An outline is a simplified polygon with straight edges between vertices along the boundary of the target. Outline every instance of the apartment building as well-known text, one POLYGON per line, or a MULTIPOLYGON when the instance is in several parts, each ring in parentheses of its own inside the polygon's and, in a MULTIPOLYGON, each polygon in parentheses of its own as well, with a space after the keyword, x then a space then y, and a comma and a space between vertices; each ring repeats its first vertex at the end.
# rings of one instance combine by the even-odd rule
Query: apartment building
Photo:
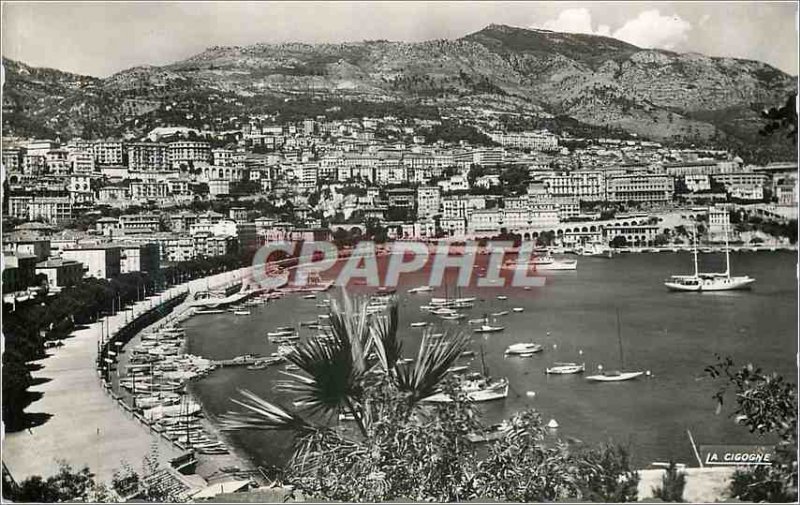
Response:
POLYGON ((632 246, 652 246, 655 239, 659 232, 659 227, 655 225, 626 225, 623 223, 606 224, 603 228, 604 241, 611 242, 617 237, 624 237, 627 245, 632 246))
POLYGON ((160 268, 160 246, 156 243, 134 244, 120 244, 121 250, 121 263, 120 265, 121 273, 144 272, 154 274, 159 272, 160 268))
POLYGON ((22 172, 24 152, 22 148, 18 147, 2 148, 2 163, 3 169, 7 172, 22 172))
POLYGON ((65 149, 55 149, 47 152, 45 158, 46 172, 50 175, 61 176, 65 176, 69 174, 71 170, 71 166, 69 162, 69 152, 65 149))
POLYGON ((620 202, 650 202, 655 203, 672 201, 674 193, 674 179, 672 176, 645 174, 639 174, 637 175, 631 175, 617 176, 609 178, 607 182, 607 197, 609 201, 620 202))
POLYGON ((548 197, 565 197, 576 198, 580 201, 585 201, 589 202, 598 201, 602 201, 606 199, 606 189, 605 176, 602 171, 576 171, 571 173, 545 177, 543 180, 548 197))
POLYGON ((212 160, 212 164, 215 166, 227 167, 231 167, 235 166, 234 155, 235 157, 235 151, 228 149, 216 148, 211 150, 212 160))
MULTIPOLYGON (((48 223, 59 224, 69 221, 73 218, 73 204, 69 196, 59 197, 52 197, 36 196, 27 201, 27 217, 19 216, 30 221, 37 220, 41 220, 48 223)), ((17 197, 9 197, 9 201, 11 206, 11 200, 17 197)), ((10 210, 10 215, 16 215, 10 210)))
POLYGON ((96 165, 101 166, 119 166, 124 165, 124 154, 123 143, 120 141, 84 141, 82 140, 75 143, 75 147, 80 151, 90 152, 93 156, 96 165))
POLYGON ((52 257, 43 261, 36 263, 35 270, 36 275, 42 274, 46 276, 49 289, 55 291, 61 288, 71 286, 76 284, 83 278, 84 272, 84 266, 81 262, 60 257, 52 257))
POLYGON ((144 142, 127 144, 126 148, 129 171, 145 172, 154 171, 166 171, 171 167, 169 145, 162 143, 147 143, 144 142))
POLYGON ((490 135, 491 139, 504 147, 523 150, 552 151, 558 149, 558 137, 552 134, 540 132, 508 132, 506 133, 494 133, 490 135))
POLYGON ((211 159, 211 150, 210 146, 207 142, 183 140, 169 143, 168 145, 169 161, 172 168, 176 169, 180 168, 185 169, 191 166, 208 164, 211 159))
POLYGON ((166 181, 146 180, 132 180, 129 187, 130 189, 131 198, 138 201, 157 200, 166 198, 169 194, 169 186, 166 181))
POLYGON ((469 213, 474 210, 482 210, 486 208, 486 200, 483 196, 475 195, 459 195, 457 196, 447 196, 442 198, 442 203, 443 217, 449 219, 459 218, 466 219, 469 213))
POLYGON ((119 221, 121 230, 127 235, 131 234, 152 233, 160 230, 160 217, 156 214, 142 213, 144 214, 129 214, 120 216, 119 221))
POLYGON ((95 172, 95 161, 93 153, 89 151, 77 150, 72 150, 69 154, 68 161, 70 165, 72 173, 77 174, 90 174, 95 172))
POLYGON ((96 244, 94 245, 68 246, 62 251, 61 256, 63 259, 76 261, 82 263, 85 277, 92 277, 102 279, 107 279, 115 277, 119 275, 121 271, 121 247, 114 245, 96 244))
POLYGON ((424 186, 420 186, 417 190, 417 215, 419 219, 429 218, 440 214, 441 200, 441 193, 438 187, 424 186))

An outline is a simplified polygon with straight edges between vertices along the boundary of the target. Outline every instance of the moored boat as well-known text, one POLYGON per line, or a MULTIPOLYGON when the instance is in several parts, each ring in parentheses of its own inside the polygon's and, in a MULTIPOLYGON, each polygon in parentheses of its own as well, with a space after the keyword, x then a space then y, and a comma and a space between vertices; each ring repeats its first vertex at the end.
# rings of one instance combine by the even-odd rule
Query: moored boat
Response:
POLYGON ((671 291, 696 292, 710 292, 749 289, 755 281, 755 279, 746 275, 742 276, 732 276, 730 266, 730 250, 728 242, 727 227, 725 230, 725 248, 726 268, 725 272, 719 273, 705 273, 699 272, 698 253, 696 238, 693 239, 694 273, 690 275, 674 275, 664 281, 664 285, 671 291))
POLYGON ((499 332, 504 330, 504 326, 495 326, 484 324, 479 327, 474 329, 474 333, 492 333, 499 332))
POLYGON ((605 372, 598 374, 584 377, 588 380, 598 382, 616 382, 634 379, 644 375, 644 372, 639 371, 631 372, 611 371, 613 372, 605 372))
POLYGON ((528 356, 542 351, 544 346, 534 343, 517 343, 509 346, 505 351, 505 355, 511 355, 528 356))
POLYGON ((583 363, 579 365, 575 363, 569 363, 557 362, 551 367, 546 368, 545 373, 548 374, 572 374, 583 373, 585 370, 585 364, 583 363))

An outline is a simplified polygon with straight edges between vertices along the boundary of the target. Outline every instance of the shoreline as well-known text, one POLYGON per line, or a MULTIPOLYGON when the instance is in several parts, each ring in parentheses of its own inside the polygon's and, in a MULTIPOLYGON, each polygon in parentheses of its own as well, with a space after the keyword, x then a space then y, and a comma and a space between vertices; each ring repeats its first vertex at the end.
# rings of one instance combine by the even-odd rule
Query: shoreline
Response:
MULTIPOLYGON (((42 397, 28 406, 25 411, 32 413, 40 412, 50 414, 50 418, 40 426, 12 433, 3 433, 3 462, 17 481, 33 475, 50 476, 58 471, 57 460, 65 460, 75 468, 87 465, 100 483, 110 483, 114 471, 127 463, 140 472, 143 459, 148 455, 154 442, 163 463, 180 455, 178 450, 136 419, 132 413, 119 405, 119 400, 111 396, 97 370, 97 346, 105 324, 113 335, 127 327, 127 311, 121 311, 93 323, 75 332, 58 348, 40 361, 41 368, 31 373, 33 377, 44 381, 31 387, 29 391, 42 393, 42 397)), ((208 289, 211 284, 218 287, 233 279, 242 280, 252 267, 247 266, 236 270, 216 274, 173 286, 160 294, 135 303, 127 310, 132 310, 134 318, 145 313, 161 300, 166 302, 187 291, 191 294, 208 289)), ((168 314, 139 331, 134 338, 153 328, 180 319, 191 305, 190 296, 168 314)))
MULTIPOLYGON (((145 420, 141 416, 137 416, 143 428, 157 436, 166 443, 171 445, 182 454, 193 452, 196 459, 195 471, 187 476, 195 475, 200 477, 209 485, 229 477, 251 478, 257 480, 259 476, 256 466, 222 434, 208 417, 207 411, 203 409, 203 416, 198 420, 204 432, 214 435, 229 452, 225 454, 204 454, 186 445, 173 441, 155 429, 152 423, 145 420), (223 470, 232 467, 238 468, 238 472, 229 472, 223 470)), ((147 333, 170 328, 181 328, 180 324, 193 316, 197 307, 192 298, 188 298, 174 308, 172 312, 165 317, 142 329, 122 350, 126 363, 130 357, 129 351, 141 343, 141 337, 147 333)), ((229 286, 231 282, 240 284, 244 282, 245 274, 253 267, 242 267, 241 269, 191 281, 203 283, 221 275, 222 283, 214 283, 214 289, 229 286)), ((119 368, 113 375, 114 381, 107 387, 112 388, 116 385, 116 394, 126 410, 131 409, 132 394, 123 391, 119 384, 120 377, 119 368)), ((184 395, 188 403, 193 402, 203 406, 192 389, 193 378, 183 381, 184 395)), ((181 346, 184 352, 186 348, 186 338, 184 335, 181 346)), ((212 282, 201 286, 207 289, 212 282)))

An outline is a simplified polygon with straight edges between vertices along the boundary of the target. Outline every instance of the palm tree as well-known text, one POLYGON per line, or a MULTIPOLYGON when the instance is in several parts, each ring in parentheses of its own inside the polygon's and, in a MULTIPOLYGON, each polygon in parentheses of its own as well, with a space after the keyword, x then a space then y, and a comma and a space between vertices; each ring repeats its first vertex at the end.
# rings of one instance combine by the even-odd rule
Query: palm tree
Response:
POLYGON ((369 314, 367 300, 353 300, 343 292, 341 301, 334 300, 329 311, 331 329, 326 335, 300 343, 285 359, 300 369, 298 373, 281 372, 287 377, 276 384, 276 389, 294 394, 293 408, 268 401, 247 390, 239 391, 244 398, 231 400, 243 408, 245 412, 229 412, 222 417, 222 430, 288 430, 296 435, 294 462, 325 459, 320 456, 334 450, 354 451, 370 436, 372 427, 386 411, 383 393, 390 391, 393 401, 400 399, 407 417, 424 414, 418 403, 439 390, 447 376, 448 370, 470 343, 469 335, 459 331, 448 332, 440 339, 434 340, 428 332, 423 335, 413 367, 400 362, 403 348, 398 332, 398 307, 394 298, 384 314, 369 314), (355 420, 360 436, 353 441, 320 421, 329 421, 335 414, 349 414, 355 420))

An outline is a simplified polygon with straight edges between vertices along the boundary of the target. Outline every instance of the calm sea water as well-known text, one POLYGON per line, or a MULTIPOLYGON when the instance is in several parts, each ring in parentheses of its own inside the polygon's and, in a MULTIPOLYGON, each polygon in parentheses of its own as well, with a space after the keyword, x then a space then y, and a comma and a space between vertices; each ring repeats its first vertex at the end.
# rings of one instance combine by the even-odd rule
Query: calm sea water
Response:
MULTIPOLYGON (((738 363, 750 362, 790 377, 796 376, 797 295, 796 254, 784 252, 731 254, 733 272, 757 278, 753 291, 696 294, 667 292, 661 281, 669 275, 691 271, 690 253, 630 254, 609 259, 580 258, 577 272, 549 272, 545 286, 528 291, 517 289, 462 289, 461 295, 479 298, 469 317, 523 306, 526 311, 497 318, 505 332, 473 338, 475 350, 484 347, 486 363, 492 375, 509 377, 511 389, 507 399, 480 405, 488 422, 495 422, 525 408, 535 407, 545 419, 555 418, 560 424, 559 434, 591 443, 611 441, 630 445, 637 465, 672 459, 694 465, 695 461, 686 431, 690 429, 697 444, 734 444, 757 443, 759 439, 731 421, 728 408, 717 416, 712 396, 717 386, 703 374, 703 368, 715 361, 715 353, 731 356, 738 363), (555 361, 587 362, 587 372, 602 363, 608 370, 619 366, 616 309, 620 312, 625 368, 651 371, 652 378, 619 383, 591 383, 580 376, 547 376, 543 370, 555 361), (504 358, 503 351, 512 343, 531 341, 545 344, 545 351, 531 358, 504 358), (509 296, 505 302, 495 298, 500 292, 509 296)), ((266 332, 275 327, 313 320, 323 309, 316 308, 317 301, 292 296, 253 308, 249 318, 227 314, 197 316, 186 322, 189 352, 213 359, 231 358, 246 353, 270 354, 277 347, 267 342, 266 332)), ((210 415, 218 415, 238 407, 230 401, 241 387, 289 405, 291 400, 272 390, 280 367, 256 371, 239 368, 221 369, 191 386, 210 415)), ((399 292, 401 325, 407 357, 414 357, 421 330, 408 327, 411 322, 426 320, 446 327, 450 324, 418 310, 431 294, 405 294, 406 289, 427 283, 426 273, 402 276, 399 292)), ((276 464, 286 459, 291 441, 285 434, 242 432, 231 435, 231 440, 259 464, 276 464)), ((702 270, 723 271, 721 255, 701 255, 702 270)), ((373 289, 356 285, 350 292, 372 293, 373 289)), ((470 363, 475 370, 480 370, 480 357, 470 363)), ((455 285, 455 270, 448 283, 455 285)), ((443 296, 443 288, 433 294, 443 296)))

